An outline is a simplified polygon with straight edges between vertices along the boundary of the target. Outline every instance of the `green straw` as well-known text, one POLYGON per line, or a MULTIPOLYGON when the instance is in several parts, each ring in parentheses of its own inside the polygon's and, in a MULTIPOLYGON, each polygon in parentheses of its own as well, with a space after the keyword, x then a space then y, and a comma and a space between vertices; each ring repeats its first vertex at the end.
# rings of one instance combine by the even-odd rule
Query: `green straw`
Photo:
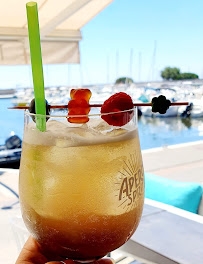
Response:
POLYGON ((30 49, 30 53, 32 69, 33 80, 35 99, 35 104, 36 114, 41 115, 36 117, 36 124, 37 128, 41 131, 45 131, 46 129, 46 116, 45 118, 46 112, 45 98, 44 89, 44 80, 43 75, 42 58, 41 51, 40 36, 39 29, 38 14, 37 3, 35 2, 29 2, 26 4, 27 14, 28 29, 29 37, 30 49))

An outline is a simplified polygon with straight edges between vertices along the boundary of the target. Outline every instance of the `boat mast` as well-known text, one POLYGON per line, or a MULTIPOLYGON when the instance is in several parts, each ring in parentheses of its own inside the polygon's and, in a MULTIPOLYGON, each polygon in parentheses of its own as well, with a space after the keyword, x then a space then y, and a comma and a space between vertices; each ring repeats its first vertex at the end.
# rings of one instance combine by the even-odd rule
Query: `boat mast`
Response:
POLYGON ((156 55, 157 43, 155 39, 154 44, 154 48, 153 52, 151 65, 149 73, 148 81, 152 81, 154 80, 154 72, 156 59, 156 55), (150 77, 150 73, 151 71, 151 75, 150 77), (150 79, 151 76, 151 80, 150 79))
POLYGON ((107 63, 106 61, 107 65, 107 77, 106 75, 107 80, 107 84, 109 84, 109 55, 107 55, 107 63))
POLYGON ((142 60, 142 56, 141 52, 139 52, 138 63, 139 67, 138 68, 138 80, 140 83, 141 79, 141 72, 142 60))
POLYGON ((128 77, 132 78, 132 70, 133 66, 132 68, 133 64, 133 48, 131 48, 130 55, 130 61, 129 70, 130 76, 128 77))
POLYGON ((117 49, 116 56, 116 63, 115 67, 116 71, 116 79, 120 78, 119 77, 119 52, 117 49))
POLYGON ((156 59, 156 54, 157 46, 157 42, 155 39, 154 44, 154 50, 152 60, 152 80, 154 80, 154 74, 156 59))

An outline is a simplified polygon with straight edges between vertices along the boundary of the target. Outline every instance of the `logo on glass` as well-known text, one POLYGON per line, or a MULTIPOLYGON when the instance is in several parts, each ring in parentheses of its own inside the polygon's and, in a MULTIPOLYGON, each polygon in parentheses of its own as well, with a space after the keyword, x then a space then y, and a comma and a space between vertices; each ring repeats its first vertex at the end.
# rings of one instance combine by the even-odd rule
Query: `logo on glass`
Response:
POLYGON ((119 184, 120 188, 118 189, 117 190, 118 194, 117 194, 119 201, 119 207, 121 207, 127 211, 128 211, 136 207, 139 199, 143 195, 144 189, 144 174, 141 157, 140 155, 136 155, 136 152, 132 154, 131 153, 129 158, 125 161, 123 161, 124 163, 123 169, 119 171, 119 180, 120 181, 115 184, 119 184))

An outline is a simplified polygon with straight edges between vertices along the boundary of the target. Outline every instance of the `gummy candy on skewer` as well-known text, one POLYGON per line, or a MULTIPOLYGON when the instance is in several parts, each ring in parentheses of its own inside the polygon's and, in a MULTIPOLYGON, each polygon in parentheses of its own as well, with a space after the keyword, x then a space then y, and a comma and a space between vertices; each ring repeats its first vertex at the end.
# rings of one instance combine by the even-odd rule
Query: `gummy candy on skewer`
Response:
POLYGON ((79 99, 83 99, 88 102, 89 102, 89 101, 91 97, 91 91, 88 89, 72 89, 70 93, 71 100, 72 99, 76 100, 79 99))
POLYGON ((71 123, 85 123, 89 121, 89 119, 86 115, 90 112, 89 100, 91 96, 91 91, 88 89, 72 89, 70 93, 71 99, 68 104, 68 106, 67 106, 69 111, 68 114, 68 121, 71 123), (77 118, 76 116, 77 114, 77 118))
MULTIPOLYGON (((29 112, 35 114, 36 114, 35 103, 35 99, 32 99, 30 104, 29 107, 29 112)), ((45 100, 46 104, 46 114, 47 116, 50 115, 50 105, 49 105, 47 100, 45 100)), ((35 123, 35 116, 31 116, 32 119, 35 123)), ((46 117, 46 121, 48 121, 49 117, 46 117)))
POLYGON ((161 95, 157 97, 153 97, 152 102, 151 100, 152 106, 152 112, 159 112, 161 114, 165 114, 169 107, 170 107, 171 103, 171 101, 167 99, 166 98, 165 96, 161 95))

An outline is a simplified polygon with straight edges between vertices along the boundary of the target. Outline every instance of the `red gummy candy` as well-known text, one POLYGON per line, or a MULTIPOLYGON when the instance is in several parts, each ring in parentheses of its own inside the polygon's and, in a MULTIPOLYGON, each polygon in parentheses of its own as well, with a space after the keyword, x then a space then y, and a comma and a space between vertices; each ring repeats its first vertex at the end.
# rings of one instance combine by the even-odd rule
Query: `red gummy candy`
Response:
POLYGON ((91 96, 91 91, 88 89, 72 89, 70 95, 72 100, 69 101, 68 106, 69 113, 68 114, 68 121, 72 123, 85 123, 89 121, 89 118, 86 116, 82 117, 74 117, 74 115, 86 115, 90 112, 89 101, 89 100, 91 96))
POLYGON ((89 103, 83 99, 78 99, 80 100, 70 100, 67 107, 68 107, 69 113, 69 115, 72 110, 75 114, 76 116, 77 112, 78 112, 78 113, 82 111, 85 113, 83 114, 88 114, 90 110, 89 103))
MULTIPOLYGON (((86 123, 90 120, 89 119, 87 116, 81 117, 83 116, 79 117, 75 117, 74 118, 73 113, 71 117, 68 117, 68 121, 71 123, 86 123)), ((78 116, 78 113, 77 114, 78 116)))
POLYGON ((119 111, 124 111, 126 110, 133 109, 133 102, 131 97, 127 94, 123 92, 120 92, 113 95, 105 101, 101 108, 101 112, 102 114, 116 112, 114 113, 113 114, 103 115, 102 115, 102 119, 106 121, 109 125, 118 126, 122 126, 126 124, 132 119, 134 112, 132 111, 121 112, 119 111), (119 113, 115 113, 118 111, 119 113))
POLYGON ((70 93, 71 100, 72 99, 76 99, 74 100, 82 99, 86 100, 88 103, 91 97, 91 91, 88 89, 72 89, 70 93))

